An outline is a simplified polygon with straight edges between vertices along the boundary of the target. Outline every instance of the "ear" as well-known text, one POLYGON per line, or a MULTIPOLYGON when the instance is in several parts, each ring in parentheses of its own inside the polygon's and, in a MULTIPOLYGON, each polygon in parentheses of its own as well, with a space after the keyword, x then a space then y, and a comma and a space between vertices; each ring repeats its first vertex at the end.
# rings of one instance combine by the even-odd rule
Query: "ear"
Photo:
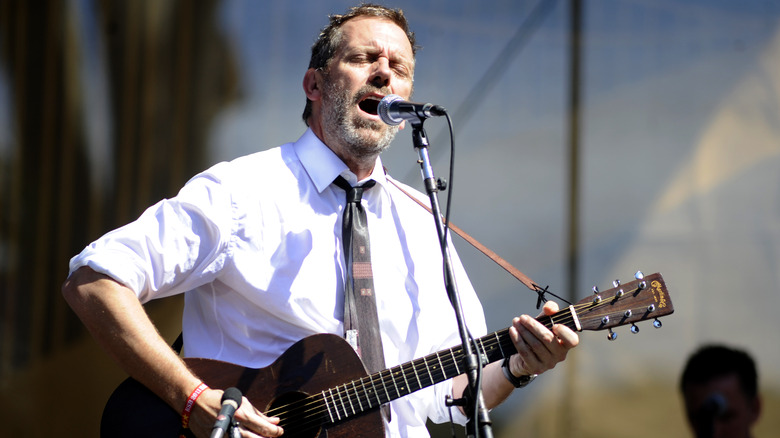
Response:
POLYGON ((303 80, 303 88, 306 96, 309 100, 313 101, 317 101, 321 99, 322 95, 321 87, 322 81, 321 83, 322 76, 320 71, 310 68, 305 74, 303 80))
POLYGON ((761 414, 763 406, 763 402, 760 396, 757 395, 754 399, 751 404, 751 415, 752 419, 751 424, 755 424, 758 420, 761 414))

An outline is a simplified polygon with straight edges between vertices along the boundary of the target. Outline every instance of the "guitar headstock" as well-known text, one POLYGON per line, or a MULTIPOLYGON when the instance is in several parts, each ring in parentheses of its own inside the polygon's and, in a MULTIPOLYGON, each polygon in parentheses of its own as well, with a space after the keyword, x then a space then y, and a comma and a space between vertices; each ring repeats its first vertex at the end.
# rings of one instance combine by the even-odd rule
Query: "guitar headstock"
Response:
POLYGON ((631 331, 636 334, 639 330, 635 323, 653 318, 653 326, 660 329, 661 323, 658 318, 673 313, 674 309, 664 281, 660 273, 644 276, 641 272, 637 272, 635 280, 622 285, 617 279, 613 283, 614 288, 601 292, 594 287, 594 294, 580 301, 573 306, 576 312, 581 330, 609 330, 608 339, 613 340, 618 336, 610 329, 614 327, 631 324, 631 331))

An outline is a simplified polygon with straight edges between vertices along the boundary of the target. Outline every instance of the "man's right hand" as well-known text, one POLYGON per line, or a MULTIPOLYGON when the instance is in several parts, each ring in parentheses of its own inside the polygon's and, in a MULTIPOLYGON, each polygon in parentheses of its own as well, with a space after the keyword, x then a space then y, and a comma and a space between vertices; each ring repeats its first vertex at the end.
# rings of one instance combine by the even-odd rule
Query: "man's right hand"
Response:
MULTIPOLYGON (((131 376, 143 384, 178 412, 182 411, 190 393, 200 382, 157 331, 134 292, 108 276, 98 273, 88 267, 81 267, 64 282, 62 291, 66 300, 105 351, 131 376)), ((222 390, 208 388, 197 398, 191 413, 189 427, 199 437, 209 437, 221 407, 222 390)), ((245 399, 234 417, 241 423, 241 436, 247 438, 280 436, 283 431, 278 425, 278 419, 268 418, 257 410, 245 399)))
MULTIPOLYGON (((255 438, 260 437, 265 438, 280 437, 283 433, 283 429, 278 426, 279 417, 268 417, 255 408, 247 398, 243 397, 242 403, 234 415, 234 419, 240 424, 241 438, 255 438)), ((196 401, 190 421, 190 428, 197 437, 209 437, 211 433, 221 407, 223 391, 215 389, 207 389, 196 401)))

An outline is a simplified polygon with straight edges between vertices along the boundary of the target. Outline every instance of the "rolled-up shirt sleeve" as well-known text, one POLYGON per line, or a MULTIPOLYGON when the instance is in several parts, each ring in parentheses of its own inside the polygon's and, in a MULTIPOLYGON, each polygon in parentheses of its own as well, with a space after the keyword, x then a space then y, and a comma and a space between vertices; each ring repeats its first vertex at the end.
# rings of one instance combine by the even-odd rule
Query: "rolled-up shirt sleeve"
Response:
POLYGON ((70 260, 70 273, 83 266, 87 266, 98 272, 109 276, 135 292, 141 302, 178 294, 210 281, 223 263, 230 241, 233 224, 233 211, 230 193, 212 173, 205 172, 191 179, 174 198, 163 200, 148 208, 137 220, 104 235, 85 248, 82 252, 70 260))

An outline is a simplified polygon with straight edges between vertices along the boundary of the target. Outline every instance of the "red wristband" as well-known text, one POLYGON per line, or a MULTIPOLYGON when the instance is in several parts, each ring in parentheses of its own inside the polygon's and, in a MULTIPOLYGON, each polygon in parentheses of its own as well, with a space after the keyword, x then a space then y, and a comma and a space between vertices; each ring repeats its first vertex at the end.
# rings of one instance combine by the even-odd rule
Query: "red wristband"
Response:
POLYGON ((187 429, 188 427, 191 412, 195 402, 202 392, 209 388, 206 384, 201 382, 189 396, 182 413, 182 428, 187 429))

